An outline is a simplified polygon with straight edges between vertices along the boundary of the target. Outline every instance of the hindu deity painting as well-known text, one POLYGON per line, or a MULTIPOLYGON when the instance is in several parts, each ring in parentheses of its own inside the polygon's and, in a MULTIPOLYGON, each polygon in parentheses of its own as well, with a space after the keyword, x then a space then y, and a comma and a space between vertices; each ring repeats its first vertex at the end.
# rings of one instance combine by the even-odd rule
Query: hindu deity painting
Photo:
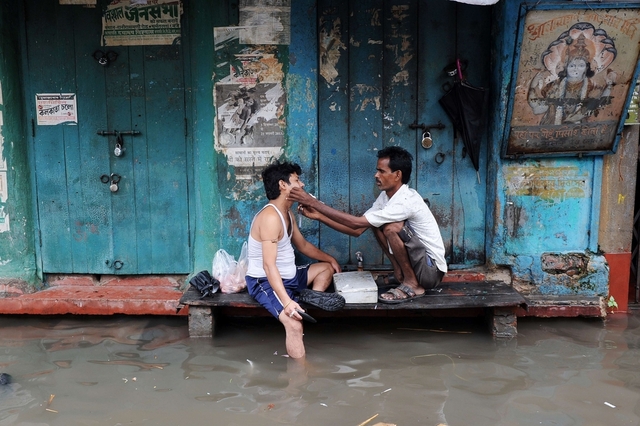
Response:
POLYGON ((611 152, 629 91, 635 86, 634 77, 638 60, 638 44, 640 40, 640 12, 636 9, 594 9, 586 10, 541 10, 528 12, 524 23, 508 140, 505 152, 506 156, 533 155, 555 155, 611 152))

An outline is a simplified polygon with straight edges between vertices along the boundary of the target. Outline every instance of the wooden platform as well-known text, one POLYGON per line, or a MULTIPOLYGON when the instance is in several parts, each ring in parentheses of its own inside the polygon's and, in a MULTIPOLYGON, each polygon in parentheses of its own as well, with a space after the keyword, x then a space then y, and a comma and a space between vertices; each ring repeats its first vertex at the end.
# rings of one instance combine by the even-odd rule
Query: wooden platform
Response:
MULTIPOLYGON (((325 316, 354 316, 393 311, 398 314, 404 313, 409 314, 418 311, 479 309, 484 310, 492 333, 495 337, 508 338, 517 336, 517 318, 516 311, 518 307, 526 308, 527 302, 525 298, 510 286, 500 281, 479 281, 477 282, 443 282, 436 289, 428 290, 425 296, 399 304, 374 303, 370 304, 347 304, 343 310, 332 312, 319 311, 325 316)), ((260 309, 269 314, 246 292, 235 294, 216 294, 210 297, 201 298, 199 293, 193 287, 189 287, 180 300, 181 305, 189 306, 189 336, 194 337, 213 337, 216 313, 224 309, 227 313, 232 307, 237 313, 237 309, 260 309)), ((310 307, 309 311, 312 316, 317 308, 310 307)), ((379 287, 379 294, 389 288, 379 287)))

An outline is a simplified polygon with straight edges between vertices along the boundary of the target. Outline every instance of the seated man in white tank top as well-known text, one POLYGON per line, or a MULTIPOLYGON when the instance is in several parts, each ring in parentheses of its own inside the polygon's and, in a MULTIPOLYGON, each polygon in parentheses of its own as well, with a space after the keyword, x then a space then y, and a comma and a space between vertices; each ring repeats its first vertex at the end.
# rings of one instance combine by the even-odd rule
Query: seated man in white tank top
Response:
MULTIPOLYGON (((333 273, 341 271, 336 259, 316 247, 305 239, 298 228, 291 211, 293 201, 287 198, 292 188, 303 188, 305 184, 300 180, 301 168, 296 164, 286 162, 269 165, 261 174, 269 203, 262 208, 253 219, 248 240, 248 268, 246 277, 247 289, 252 296, 284 325, 286 333, 286 349, 291 358, 302 358, 305 354, 303 335, 302 317, 298 310, 304 312, 296 299, 300 293, 316 293, 311 297, 318 297, 320 292, 324 292, 332 282, 333 273), (294 246, 301 253, 320 262, 314 264, 297 267, 295 263, 294 246)), ((340 308, 345 304, 341 295, 325 293, 330 304, 337 301, 340 308)))

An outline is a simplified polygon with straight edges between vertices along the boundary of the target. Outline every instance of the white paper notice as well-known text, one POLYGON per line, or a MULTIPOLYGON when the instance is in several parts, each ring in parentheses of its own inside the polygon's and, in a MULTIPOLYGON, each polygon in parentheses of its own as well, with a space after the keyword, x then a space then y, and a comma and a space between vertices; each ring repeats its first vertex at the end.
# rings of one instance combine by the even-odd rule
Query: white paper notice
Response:
POLYGON ((37 125, 58 125, 62 124, 73 125, 77 125, 77 116, 76 93, 56 93, 49 93, 47 94, 36 94, 37 125))

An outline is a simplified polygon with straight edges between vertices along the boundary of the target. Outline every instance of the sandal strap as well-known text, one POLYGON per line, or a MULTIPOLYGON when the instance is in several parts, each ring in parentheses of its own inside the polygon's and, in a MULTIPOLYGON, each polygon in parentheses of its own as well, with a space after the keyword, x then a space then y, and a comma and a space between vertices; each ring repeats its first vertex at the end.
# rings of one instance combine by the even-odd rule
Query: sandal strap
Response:
POLYGON ((412 289, 412 288, 404 284, 399 285, 396 289, 401 291, 406 294, 407 297, 408 295, 408 298, 412 298, 416 296, 416 294, 412 289))
POLYGON ((409 287, 403 284, 399 286, 388 290, 385 294, 390 294, 394 297, 387 300, 401 300, 408 299, 412 298, 416 296, 415 292, 409 287))
POLYGON ((387 300, 401 300, 405 299, 407 295, 403 293, 397 288, 392 288, 387 291, 383 294, 388 294, 392 295, 392 298, 388 298, 387 300))

